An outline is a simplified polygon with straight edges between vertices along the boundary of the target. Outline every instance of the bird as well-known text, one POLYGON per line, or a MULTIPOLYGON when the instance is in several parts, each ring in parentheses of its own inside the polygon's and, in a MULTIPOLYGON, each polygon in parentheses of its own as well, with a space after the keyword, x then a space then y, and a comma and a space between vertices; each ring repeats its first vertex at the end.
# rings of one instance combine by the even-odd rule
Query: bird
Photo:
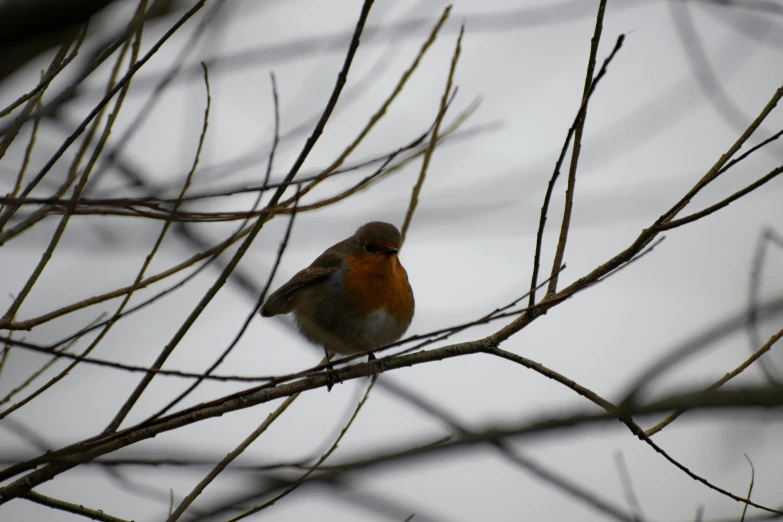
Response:
MULTIPOLYGON (((359 227, 354 234, 325 250, 311 265, 295 274, 292 278, 270 295, 259 311, 262 317, 268 317, 292 313, 300 331, 309 341, 324 348, 328 362, 334 354, 350 355, 370 351, 395 342, 403 336, 412 322, 415 308, 414 296, 407 274, 398 257, 401 241, 400 231, 392 224, 375 221, 359 227)), ((370 353, 368 359, 375 359, 370 353)))

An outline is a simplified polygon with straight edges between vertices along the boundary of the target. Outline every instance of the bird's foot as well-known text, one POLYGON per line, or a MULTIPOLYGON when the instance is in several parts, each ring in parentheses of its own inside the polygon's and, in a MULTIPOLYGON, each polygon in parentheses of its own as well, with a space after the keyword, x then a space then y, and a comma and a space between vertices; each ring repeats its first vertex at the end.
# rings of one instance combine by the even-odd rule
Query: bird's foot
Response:
POLYGON ((333 386, 338 383, 342 384, 343 382, 339 375, 338 371, 334 367, 329 361, 326 368, 329 372, 326 374, 327 382, 327 390, 330 392, 333 386))
POLYGON ((375 377, 379 373, 386 371, 387 365, 385 361, 381 359, 380 360, 371 352, 368 356, 368 363, 375 361, 375 369, 376 373, 369 377, 375 377))

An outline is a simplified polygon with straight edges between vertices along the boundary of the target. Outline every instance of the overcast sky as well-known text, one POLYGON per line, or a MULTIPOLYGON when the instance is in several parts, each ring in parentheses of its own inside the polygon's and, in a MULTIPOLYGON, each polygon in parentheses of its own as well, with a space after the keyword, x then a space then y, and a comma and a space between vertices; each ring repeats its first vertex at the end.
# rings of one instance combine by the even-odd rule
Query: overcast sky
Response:
MULTIPOLYGON (((408 333, 421 333, 477 318, 523 294, 529 285, 540 207, 553 166, 580 103, 598 1, 528 1, 457 2, 440 36, 382 122, 349 159, 349 165, 393 151, 425 132, 436 116, 460 24, 466 25, 454 82, 460 87, 446 118, 448 122, 478 99, 480 104, 455 138, 436 149, 401 258, 416 296, 416 314, 408 333)), ((590 102, 579 166, 573 217, 560 288, 619 253, 709 170, 783 83, 783 6, 771 2, 728 7, 705 1, 609 0, 598 57, 599 67, 622 33, 627 38, 590 102)), ((274 126, 269 72, 276 74, 283 137, 275 162, 271 178, 280 180, 288 171, 331 92, 362 4, 358 1, 231 1, 195 46, 187 41, 202 18, 193 18, 135 78, 113 137, 116 141, 151 94, 149 89, 187 45, 189 50, 180 76, 160 97, 142 128, 124 145, 121 162, 173 196, 191 165, 202 124, 205 96, 199 61, 208 62, 212 100, 208 134, 192 192, 261 183, 274 126)), ((503 344, 503 348, 542 363, 614 402, 642 371, 686 339, 745 310, 753 257, 765 226, 783 232, 783 181, 777 178, 758 191, 698 223, 671 231, 652 253, 611 279, 570 299, 503 344)), ((304 487, 251 520, 401 521, 414 512, 413 521, 608 520, 607 516, 508 461, 488 446, 349 475, 343 487, 304 487)), ((522 454, 621 509, 629 510, 617 455, 622 455, 645 520, 693 520, 702 507, 705 519, 739 519, 742 505, 707 489, 664 460, 617 422, 601 426, 521 439, 513 445, 522 454)), ((472 429, 595 408, 569 389, 517 365, 483 354, 393 371, 380 377, 423 395, 472 429)), ((337 109, 302 170, 302 176, 327 166, 361 129, 409 65, 446 3, 439 1, 377 1, 337 109)), ((755 467, 754 502, 779 507, 783 470, 783 425, 778 411, 740 415, 686 414, 654 439, 693 472, 740 496, 748 491, 751 459, 755 467)), ((157 235, 161 223, 77 216, 19 315, 22 320, 130 283, 157 235)), ((102 430, 140 379, 138 375, 80 364, 66 380, 11 417, 35 429, 56 449, 102 430)), ((121 480, 96 467, 73 470, 35 490, 135 521, 165 520, 170 488, 178 502, 211 468, 127 468, 121 480)), ((421 164, 419 159, 358 194, 328 208, 298 215, 273 289, 366 221, 383 220, 401 226, 421 164)), ((368 382, 362 379, 305 394, 239 459, 246 464, 271 464, 318 456, 333 441, 368 382)), ((130 364, 149 365, 220 272, 209 268, 181 290, 117 324, 93 355, 130 364)), ((329 463, 451 433, 448 427, 378 385, 329 463)), ((220 369, 222 374, 266 375, 298 371, 317 364, 321 353, 298 336, 287 321, 257 317, 220 369)), ((277 401, 191 425, 133 446, 127 454, 221 460, 278 405, 277 401)), ((218 294, 166 363, 166 367, 201 373, 224 350, 254 306, 256 297, 233 281, 218 294)), ((739 330, 657 380, 650 389, 656 397, 690 386, 708 385, 749 356, 748 334, 739 330)), ((52 235, 54 219, 5 246, 0 262, 4 295, 18 292, 52 235)), ((737 166, 693 200, 690 211, 708 206, 761 177, 783 161, 783 147, 776 142, 737 166)), ((265 283, 288 220, 283 216, 267 224, 238 269, 257 288, 265 283)), ((94 104, 98 91, 86 91, 62 113, 62 123, 43 125, 34 162, 39 167, 94 104)), ((113 301, 75 313, 30 332, 27 340, 44 343, 60 339, 117 306, 113 301)), ((258 487, 258 475, 226 471, 193 505, 205 509, 258 487)), ((185 380, 158 377, 146 391, 124 425, 140 422, 186 388, 185 380)), ((10 521, 71 521, 79 518, 19 499, 2 507, 0 518, 10 521)), ((14 350, 0 379, 3 396, 46 359, 14 350)), ((761 277, 764 298, 782 295, 783 251, 771 247, 761 277)), ((557 184, 544 243, 543 272, 548 273, 558 234, 565 182, 557 184)), ((47 60, 42 58, 0 87, 2 106, 30 87, 47 60)), ((194 254, 194 246, 174 235, 149 270, 153 274, 194 254)), ((93 194, 140 195, 115 167, 92 188, 93 194)), ((233 383, 204 383, 180 407, 192 405, 247 387, 233 383)), ((370 172, 366 170, 326 182, 304 200, 313 202, 339 192, 370 172)), ((0 453, 33 456, 37 451, 24 437, 0 430, 0 453)), ((193 204, 193 210, 247 209, 254 193, 193 204)), ((223 239, 236 224, 190 227, 210 244, 223 239)), ((127 3, 104 14, 99 31, 121 26, 133 6, 127 3)), ((750 141, 754 144, 780 130, 783 120, 778 108, 750 141)), ((24 150, 20 140, 3 165, 3 192, 24 150)), ((505 324, 498 322, 455 335, 448 342, 481 338, 505 324)), ((176 20, 167 17, 146 29, 146 49, 176 20)), ((766 382, 755 366, 736 380, 740 383, 766 382)), ((760 327, 762 341, 780 328, 779 318, 760 327)), ((779 345, 769 358, 783 377, 783 354, 779 345)), ((137 292, 133 304, 155 294, 155 288, 137 292)), ((61 162, 52 177, 64 177, 67 163, 61 162)))

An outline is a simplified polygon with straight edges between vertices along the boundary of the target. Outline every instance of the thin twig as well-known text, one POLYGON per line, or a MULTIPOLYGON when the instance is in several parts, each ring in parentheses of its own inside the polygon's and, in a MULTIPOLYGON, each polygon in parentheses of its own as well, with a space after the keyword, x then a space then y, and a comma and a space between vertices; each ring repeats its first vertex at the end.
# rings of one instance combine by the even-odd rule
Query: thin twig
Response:
MULTIPOLYGON (((748 456, 745 453, 744 455, 750 466, 751 470, 751 476, 748 491, 746 496, 748 500, 751 498, 751 494, 753 489, 755 477, 755 469, 752 462, 748 456)), ((748 504, 744 504, 741 517, 740 522, 744 522, 745 520, 748 504)))
POLYGON ((174 522, 180 518, 191 504, 216 477, 237 457, 242 453, 299 397, 299 393, 289 397, 276 409, 246 438, 233 450, 224 457, 193 489, 181 502, 168 518, 166 522, 174 522))
MULTIPOLYGON (((3 348, 2 355, 0 355, 0 377, 2 374, 2 372, 5 367, 6 362, 10 353, 11 344, 8 342, 4 342, 4 346, 3 348)), ((9 336, 9 340, 11 340, 13 335, 13 331, 9 336)))
POLYGON ((376 382, 376 377, 373 377, 363 397, 357 405, 352 415, 334 442, 330 447, 309 470, 278 495, 263 504, 254 507, 235 517, 226 522, 236 522, 253 514, 261 511, 272 505, 292 492, 307 480, 332 454, 336 449, 342 439, 349 429, 368 398, 370 393, 376 382))
POLYGON ((658 226, 658 229, 662 231, 673 229, 693 222, 703 218, 725 207, 757 189, 779 176, 783 171, 783 166, 779 166, 771 171, 760 179, 719 202, 708 207, 702 210, 678 219, 669 221, 658 226))
POLYGON ((618 451, 615 456, 615 459, 622 487, 628 504, 633 514, 634 522, 643 522, 644 518, 640 503, 635 491, 633 485, 629 471, 622 453, 618 451))
POLYGON ((24 495, 24 498, 38 504, 62 511, 68 512, 74 514, 94 520, 105 522, 132 522, 108 514, 101 510, 97 510, 73 503, 64 501, 40 494, 33 491, 31 491, 24 495))
POLYGON ((586 119, 589 95, 592 89, 593 77, 598 49, 603 27, 603 22, 607 0, 600 0, 595 25, 594 33, 592 38, 582 100, 584 104, 584 109, 580 111, 575 130, 564 207, 560 233, 552 266, 552 272, 549 285, 546 294, 552 294, 557 290, 558 275, 555 271, 562 265, 566 247, 571 218, 574 196, 577 166, 581 148, 582 136, 586 119))
MULTIPOLYGON (((30 136, 25 151, 22 163, 13 189, 9 196, 10 197, 15 197, 19 191, 29 164, 33 149, 35 145, 41 118, 40 117, 40 112, 37 112, 33 120, 33 124, 30 136)), ((38 97, 36 107, 40 109, 41 105, 41 97, 38 97)), ((2 229, 2 224, 0 224, 0 229, 2 229)), ((3 208, 6 207, 4 203, 3 208)))
MULTIPOLYGON (((761 343, 761 339, 758 329, 758 314, 761 297, 761 291, 763 287, 763 272, 770 246, 776 246, 783 250, 783 236, 770 227, 764 227, 757 240, 755 251, 752 259, 748 283, 748 293, 746 329, 750 351, 755 351, 761 343)), ((769 358, 759 359, 759 367, 769 383, 779 382, 779 373, 769 358)))
POLYGON ((424 155, 418 179, 413 188, 409 204, 401 230, 401 246, 404 245, 407 234, 413 215, 418 204, 419 197, 435 147, 441 124, 446 112, 448 99, 450 95, 457 63, 461 52, 461 43, 464 32, 464 25, 462 25, 458 36, 453 54, 445 88, 442 95, 438 113, 435 124, 433 128, 429 144, 424 155))
POLYGON ((741 155, 734 159, 728 162, 718 170, 718 175, 722 174, 760 149, 783 136, 783 130, 781 130, 749 149, 741 155))
MULTIPOLYGON (((705 391, 717 389, 727 382, 741 373, 772 348, 775 343, 783 336, 783 328, 776 333, 772 335, 770 339, 739 366, 719 379, 708 387, 705 391)), ((658 433, 685 412, 687 410, 677 410, 660 422, 654 426, 645 431, 647 436, 652 436, 658 433)))
POLYGON ((266 171, 263 182, 262 187, 268 187, 274 161, 274 157, 280 141, 280 123, 279 100, 276 79, 274 72, 270 72, 270 78, 273 100, 274 120, 273 141, 269 153, 266 171))

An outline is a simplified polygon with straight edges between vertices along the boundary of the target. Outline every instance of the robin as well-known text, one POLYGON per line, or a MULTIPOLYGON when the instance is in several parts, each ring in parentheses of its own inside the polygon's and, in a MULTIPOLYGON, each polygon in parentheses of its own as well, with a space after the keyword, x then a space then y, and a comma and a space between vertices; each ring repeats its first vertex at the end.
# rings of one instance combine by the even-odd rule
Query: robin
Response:
POLYGON ((293 313, 300 330, 313 343, 323 346, 328 357, 336 353, 347 355, 375 349, 399 340, 409 327, 414 314, 414 296, 405 271, 397 256, 402 237, 395 226, 382 222, 370 222, 359 228, 354 235, 330 247, 308 267, 302 270, 268 297, 260 312, 265 317, 293 313))

